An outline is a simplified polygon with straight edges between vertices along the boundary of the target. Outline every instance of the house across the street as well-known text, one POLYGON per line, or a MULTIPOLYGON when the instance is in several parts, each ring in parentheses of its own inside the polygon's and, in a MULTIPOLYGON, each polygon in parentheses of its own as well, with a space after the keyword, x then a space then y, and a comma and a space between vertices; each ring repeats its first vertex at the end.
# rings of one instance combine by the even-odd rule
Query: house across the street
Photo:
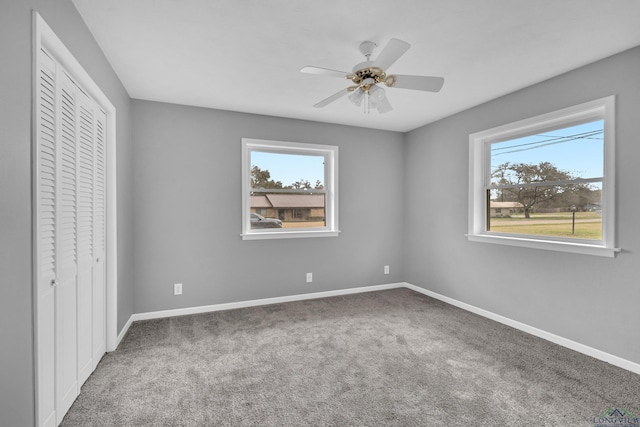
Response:
POLYGON ((251 212, 259 214, 265 217, 277 218, 284 222, 313 222, 324 221, 325 215, 325 194, 288 194, 276 193, 278 194, 254 195, 251 196, 251 212))
POLYGON ((524 208, 523 204, 519 202, 498 202, 490 201, 490 217, 505 217, 517 213, 522 213, 524 208))

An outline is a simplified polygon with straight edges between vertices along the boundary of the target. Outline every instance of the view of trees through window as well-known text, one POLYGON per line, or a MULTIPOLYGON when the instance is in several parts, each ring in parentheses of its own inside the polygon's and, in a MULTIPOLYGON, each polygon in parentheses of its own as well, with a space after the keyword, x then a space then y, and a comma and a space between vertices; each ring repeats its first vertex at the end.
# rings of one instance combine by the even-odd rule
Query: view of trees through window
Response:
POLYGON ((537 235, 596 240, 602 240, 602 187, 604 172, 604 120, 590 122, 490 144, 490 170, 487 177, 487 231, 514 234, 537 235))
POLYGON ((314 186, 308 180, 303 178, 287 185, 285 185, 280 181, 276 181, 271 178, 271 174, 269 170, 263 170, 259 167, 255 165, 252 165, 251 174, 251 183, 252 189, 290 189, 288 190, 299 189, 307 190, 316 189, 323 189, 324 187, 321 180, 316 179, 314 186))
POLYGON ((251 228, 309 228, 326 227, 326 206, 324 180, 324 157, 316 155, 303 155, 255 151, 251 153, 251 167, 250 174, 251 192, 250 196, 251 228))

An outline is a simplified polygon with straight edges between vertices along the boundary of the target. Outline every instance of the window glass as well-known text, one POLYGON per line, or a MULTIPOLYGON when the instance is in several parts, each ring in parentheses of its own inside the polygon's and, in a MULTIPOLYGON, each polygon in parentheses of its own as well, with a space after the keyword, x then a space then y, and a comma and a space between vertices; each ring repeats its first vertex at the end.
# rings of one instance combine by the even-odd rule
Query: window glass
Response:
POLYGON ((252 181, 252 188, 301 188, 305 189, 316 188, 322 188, 324 184, 324 156, 318 155, 305 155, 256 151, 251 151, 252 181))
POLYGON ((258 221, 251 221, 251 229, 266 228, 267 223, 272 228, 325 228, 326 222, 324 183, 325 179, 324 162, 324 156, 316 155, 301 155, 256 151, 251 151, 251 212, 261 214, 278 220, 280 222, 258 221))
POLYGON ((487 231, 505 233, 552 236, 574 239, 602 240, 602 185, 604 161, 604 120, 598 120, 490 144, 490 166, 487 179, 490 183, 487 231), (551 182, 555 185, 543 185, 551 182))

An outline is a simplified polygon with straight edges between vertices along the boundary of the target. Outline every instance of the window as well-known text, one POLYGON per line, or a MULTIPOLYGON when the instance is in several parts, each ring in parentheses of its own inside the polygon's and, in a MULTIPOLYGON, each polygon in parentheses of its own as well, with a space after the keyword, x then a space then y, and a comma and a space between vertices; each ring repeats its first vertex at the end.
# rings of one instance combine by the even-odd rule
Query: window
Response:
POLYGON ((615 248, 614 228, 614 95, 547 114, 509 124, 470 135, 469 233, 468 240, 613 257, 620 250, 615 248))
POLYGON ((242 236, 243 240, 258 239, 290 238, 325 236, 338 236, 337 206, 338 202, 337 179, 338 147, 333 146, 262 140, 242 138, 242 236))
POLYGON ((304 221, 308 221, 310 218, 310 209, 293 209, 293 218, 304 221))

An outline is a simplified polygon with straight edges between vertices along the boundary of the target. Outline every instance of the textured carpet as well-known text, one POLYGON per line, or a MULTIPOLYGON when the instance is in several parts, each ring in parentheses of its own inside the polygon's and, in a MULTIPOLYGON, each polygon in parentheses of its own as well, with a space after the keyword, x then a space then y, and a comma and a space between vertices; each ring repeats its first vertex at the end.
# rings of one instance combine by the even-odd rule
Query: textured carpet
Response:
POLYGON ((224 426, 228 425, 295 426, 594 426, 594 417, 613 407, 622 408, 637 416, 640 412, 640 376, 403 288, 393 290, 146 321, 135 322, 116 351, 105 355, 65 418, 61 426, 224 426))

